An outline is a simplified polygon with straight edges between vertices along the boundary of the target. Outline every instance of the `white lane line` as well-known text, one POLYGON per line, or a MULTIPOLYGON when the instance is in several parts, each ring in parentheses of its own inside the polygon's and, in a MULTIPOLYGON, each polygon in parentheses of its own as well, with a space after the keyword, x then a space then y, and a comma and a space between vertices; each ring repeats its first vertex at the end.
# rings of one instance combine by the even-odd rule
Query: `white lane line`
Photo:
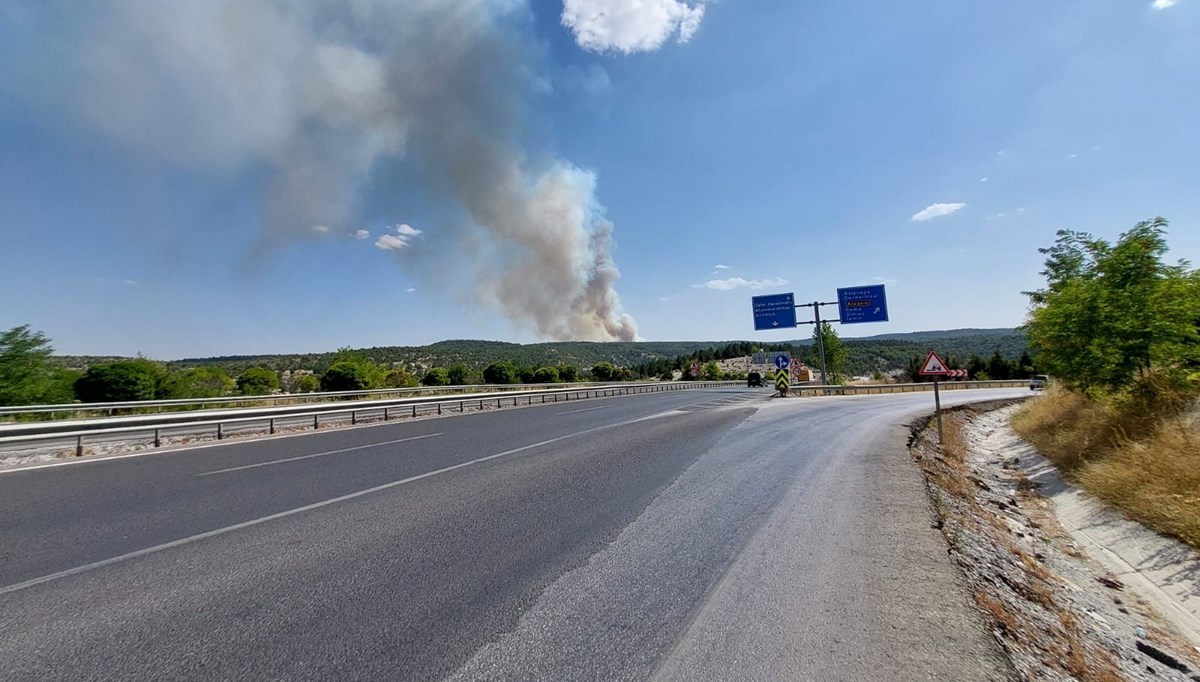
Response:
POLYGON ((565 411, 563 412, 555 413, 558 415, 564 415, 602 409, 606 409, 613 406, 609 405, 604 406, 594 407, 565 411))
MULTIPOLYGON (((243 529, 383 491, 518 453, 598 431, 626 426, 647 419, 643 417, 587 429, 497 453, 333 498, 190 536, 43 576, 0 588, 0 596, 24 589, 162 551, 178 547, 243 529)), ((668 411, 652 416, 668 415, 668 411)))
POLYGON ((195 474, 200 477, 250 469, 319 457, 393 444, 435 437, 443 435, 441 432, 411 437, 336 450, 293 457, 222 469, 195 474))

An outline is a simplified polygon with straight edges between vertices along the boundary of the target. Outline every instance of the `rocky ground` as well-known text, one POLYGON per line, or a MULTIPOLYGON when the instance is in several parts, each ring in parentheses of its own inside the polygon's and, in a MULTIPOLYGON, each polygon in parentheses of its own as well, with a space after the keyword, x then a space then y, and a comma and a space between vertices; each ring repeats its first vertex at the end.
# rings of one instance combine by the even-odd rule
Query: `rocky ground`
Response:
POLYGON ((1007 426, 1007 418, 1016 405, 993 404, 948 411, 944 417, 944 443, 938 446, 936 428, 923 422, 914 426, 911 454, 925 473, 938 524, 947 539, 949 553, 963 570, 968 586, 1020 677, 1027 680, 1073 680, 1105 682, 1115 680, 1200 680, 1200 653, 1166 623, 1140 597, 1086 555, 1056 519, 1052 505, 1020 469, 1018 461, 988 444, 1007 426))

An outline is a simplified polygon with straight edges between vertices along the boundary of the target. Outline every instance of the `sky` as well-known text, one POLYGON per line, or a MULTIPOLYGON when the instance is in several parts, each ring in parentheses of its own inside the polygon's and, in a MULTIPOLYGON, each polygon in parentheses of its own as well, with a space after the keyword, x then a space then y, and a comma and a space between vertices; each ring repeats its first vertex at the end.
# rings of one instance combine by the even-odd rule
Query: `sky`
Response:
POLYGON ((781 340, 808 337, 811 328, 754 332, 750 298, 793 291, 798 301, 834 300, 837 287, 886 284, 890 322, 840 326, 843 337, 922 330, 1019 325, 1028 306, 1020 292, 1039 287, 1040 253, 1064 227, 1112 239, 1143 218, 1168 217, 1171 257, 1200 261, 1200 40, 1200 3, 1195 0, 1016 0, 1007 3, 688 0, 117 0, 0 0, 0 329, 26 323, 48 335, 59 353, 176 358, 430 343, 441 339, 548 340, 781 340))

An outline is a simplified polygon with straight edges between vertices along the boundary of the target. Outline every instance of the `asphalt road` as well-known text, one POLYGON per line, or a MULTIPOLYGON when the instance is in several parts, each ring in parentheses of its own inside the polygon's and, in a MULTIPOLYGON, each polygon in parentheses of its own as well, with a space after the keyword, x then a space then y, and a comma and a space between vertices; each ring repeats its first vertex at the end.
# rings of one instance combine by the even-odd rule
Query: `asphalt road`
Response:
MULTIPOLYGON (((929 394, 770 400, 765 390, 713 389, 562 403, 0 473, 0 680, 156 679, 629 679, 1005 679, 1009 673, 974 612, 931 519, 920 478, 904 450, 907 422, 932 406, 929 394)), ((944 404, 1023 394, 1020 390, 947 392, 944 404)))

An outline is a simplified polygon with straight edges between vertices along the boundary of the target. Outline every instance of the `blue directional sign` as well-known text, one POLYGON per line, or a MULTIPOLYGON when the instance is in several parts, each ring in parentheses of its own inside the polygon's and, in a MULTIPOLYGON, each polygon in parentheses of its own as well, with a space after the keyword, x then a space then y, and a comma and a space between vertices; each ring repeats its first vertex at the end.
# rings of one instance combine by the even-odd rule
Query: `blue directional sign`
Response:
POLYGON ((796 327, 796 320, 794 298, 793 293, 752 297, 752 304, 755 330, 763 330, 796 327))
POLYGON ((790 362, 790 356, 787 354, 779 354, 775 356, 774 361, 775 366, 780 370, 788 369, 790 362))
POLYGON ((843 324, 850 324, 888 321, 888 315, 884 285, 869 285, 867 286, 841 288, 837 289, 840 321, 843 324))

